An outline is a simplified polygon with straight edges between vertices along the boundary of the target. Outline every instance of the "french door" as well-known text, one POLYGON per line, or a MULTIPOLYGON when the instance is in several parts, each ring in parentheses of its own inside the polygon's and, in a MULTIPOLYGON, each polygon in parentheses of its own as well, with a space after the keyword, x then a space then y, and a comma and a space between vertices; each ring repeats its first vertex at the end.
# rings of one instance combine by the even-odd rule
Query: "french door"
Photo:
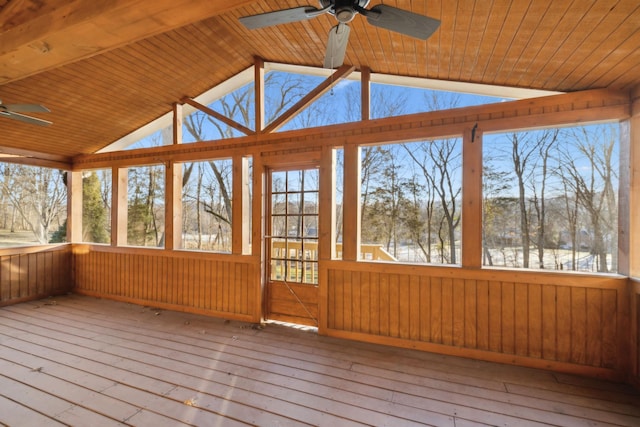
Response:
POLYGON ((267 202, 267 218, 265 229, 266 260, 265 315, 269 319, 308 325, 317 326, 318 310, 318 213, 319 191, 319 168, 275 170, 269 170, 267 182, 268 195, 267 202))

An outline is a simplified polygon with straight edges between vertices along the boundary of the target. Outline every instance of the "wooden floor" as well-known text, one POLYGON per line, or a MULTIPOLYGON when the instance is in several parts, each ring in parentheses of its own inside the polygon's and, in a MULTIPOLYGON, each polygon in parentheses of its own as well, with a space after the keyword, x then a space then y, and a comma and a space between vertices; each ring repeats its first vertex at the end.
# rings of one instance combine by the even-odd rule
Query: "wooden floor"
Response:
POLYGON ((558 374, 327 338, 317 336, 315 332, 272 324, 257 329, 251 325, 72 295, 0 308, 0 426, 100 426, 125 425, 174 426, 185 425, 212 426, 258 425, 263 426, 305 425, 343 426, 360 425, 395 426, 426 425, 462 427, 482 425, 505 426, 551 425, 574 426, 640 426, 640 396, 628 386, 558 374))

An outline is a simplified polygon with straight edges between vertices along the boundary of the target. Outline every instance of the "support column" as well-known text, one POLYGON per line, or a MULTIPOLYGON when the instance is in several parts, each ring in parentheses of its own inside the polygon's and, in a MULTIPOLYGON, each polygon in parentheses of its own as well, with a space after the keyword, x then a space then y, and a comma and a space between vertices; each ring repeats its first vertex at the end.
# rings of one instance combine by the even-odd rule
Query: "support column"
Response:
POLYGON ((70 243, 77 243, 82 242, 83 238, 82 233, 83 201, 83 182, 82 171, 68 171, 67 174, 67 230, 66 241, 70 243))
POLYGON ((111 246, 123 246, 127 244, 128 203, 128 168, 124 168, 112 167, 112 194, 111 227, 111 246))
POLYGON ((249 181, 249 159, 241 155, 234 155, 233 159, 232 198, 233 202, 232 209, 232 254, 247 255, 251 253, 250 240, 250 231, 251 218, 250 214, 249 181))
POLYGON ((371 84, 370 79, 371 75, 369 67, 363 67, 361 70, 361 120, 365 121, 370 119, 370 90, 371 84))
MULTIPOLYGON (((170 250, 180 249, 182 246, 182 173, 183 167, 182 163, 176 163, 171 160, 165 163, 165 234, 164 245, 165 249, 170 250)), ((183 105, 179 103, 173 103, 173 137, 172 144, 177 145, 182 144, 183 132, 183 105)))
POLYGON ((620 161, 618 233, 618 273, 622 274, 631 278, 628 285, 628 295, 619 296, 619 302, 621 314, 621 321, 624 325, 628 325, 628 336, 624 337, 620 350, 621 354, 629 357, 623 361, 627 364, 623 369, 629 373, 629 379, 635 386, 640 386, 640 357, 639 353, 640 331, 640 248, 638 244, 640 240, 640 86, 630 92, 631 102, 631 117, 620 124, 620 161))
POLYGON ((640 87, 635 90, 631 92, 631 118, 620 123, 620 174, 618 241, 618 273, 640 279, 640 249, 637 244, 640 240, 640 87))
POLYGON ((472 268, 480 268, 482 264, 482 191, 482 132, 478 128, 476 123, 474 128, 466 129, 463 135, 462 155, 463 159, 462 208, 462 216, 461 263, 463 267, 472 268))
POLYGON ((166 163, 165 178, 165 249, 170 250, 180 249, 182 246, 182 164, 170 161, 166 163))
POLYGON ((183 105, 178 103, 173 103, 173 124, 172 128, 173 132, 173 144, 181 144, 183 140, 183 105))
POLYGON ((263 248, 263 240, 264 214, 265 172, 261 157, 258 153, 253 159, 253 188, 252 211, 251 244, 251 250, 253 255, 259 258, 258 268, 254 271, 251 279, 255 284, 251 289, 249 306, 253 306, 253 311, 256 315, 255 321, 261 321, 264 317, 263 294, 265 274, 265 256, 263 248))
POLYGON ((260 58, 255 57, 255 61, 254 70, 255 71, 254 78, 255 102, 255 129, 256 134, 261 134, 265 126, 264 111, 264 61, 260 58))
POLYGON ((323 146, 322 149, 320 169, 319 208, 319 252, 318 256, 320 261, 325 260, 330 260, 336 258, 336 232, 335 228, 336 220, 335 192, 336 178, 335 174, 336 156, 335 150, 331 147, 323 146))
POLYGON ((356 261, 360 258, 361 235, 360 231, 361 227, 360 184, 361 160, 361 148, 356 145, 345 145, 344 150, 344 172, 343 177, 344 181, 343 200, 343 260, 348 261, 356 261))

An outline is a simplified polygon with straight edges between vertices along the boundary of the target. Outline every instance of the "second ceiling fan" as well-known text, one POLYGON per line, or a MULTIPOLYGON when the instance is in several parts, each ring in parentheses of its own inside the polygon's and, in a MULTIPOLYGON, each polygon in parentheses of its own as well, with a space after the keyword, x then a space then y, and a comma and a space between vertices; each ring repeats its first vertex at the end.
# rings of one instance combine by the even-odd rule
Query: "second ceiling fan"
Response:
POLYGON ((366 8, 370 0, 320 0, 320 9, 310 6, 304 6, 242 17, 238 20, 249 29, 254 29, 310 19, 328 13, 336 17, 339 23, 330 30, 323 67, 328 68, 337 68, 343 64, 350 31, 348 24, 358 13, 366 17, 369 24, 416 38, 426 40, 436 31, 440 24, 439 20, 405 10, 382 4, 374 6, 370 9, 366 8))

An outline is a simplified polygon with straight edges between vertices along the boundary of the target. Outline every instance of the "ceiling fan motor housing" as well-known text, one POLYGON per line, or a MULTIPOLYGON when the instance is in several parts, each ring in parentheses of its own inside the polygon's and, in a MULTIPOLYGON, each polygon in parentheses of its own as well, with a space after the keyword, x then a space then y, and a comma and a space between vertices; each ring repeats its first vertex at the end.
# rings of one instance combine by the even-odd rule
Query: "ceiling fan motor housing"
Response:
POLYGON ((358 12, 357 12, 356 8, 365 8, 368 4, 370 0, 320 0, 320 4, 322 8, 332 6, 329 12, 334 15, 339 22, 345 24, 351 21, 358 12))

